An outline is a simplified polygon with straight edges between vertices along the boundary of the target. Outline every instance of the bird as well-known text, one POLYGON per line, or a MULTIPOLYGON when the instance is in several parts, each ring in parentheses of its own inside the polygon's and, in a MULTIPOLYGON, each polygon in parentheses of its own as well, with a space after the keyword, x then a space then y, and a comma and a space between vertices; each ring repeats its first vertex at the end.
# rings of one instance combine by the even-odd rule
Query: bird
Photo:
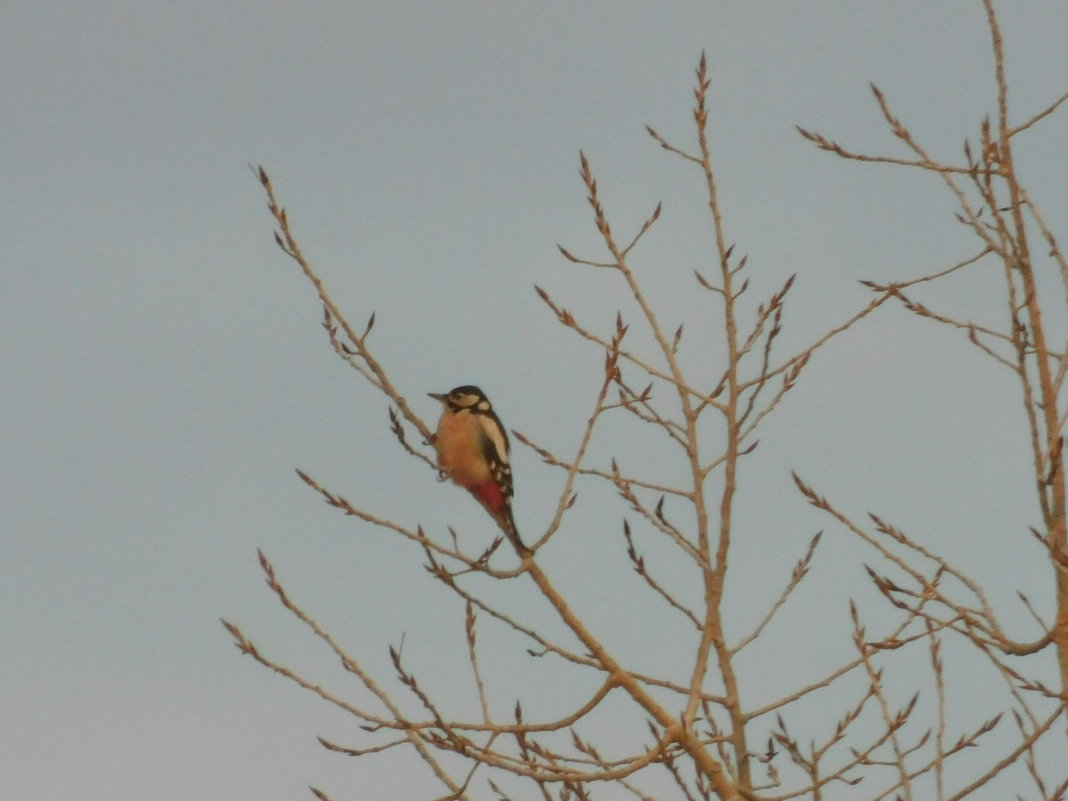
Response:
POLYGON ((522 556, 531 553, 520 538, 513 517, 511 506, 513 483, 509 457, 510 446, 506 431, 485 394, 476 386, 463 384, 446 393, 427 393, 444 406, 436 431, 431 441, 437 453, 437 464, 442 476, 469 491, 491 516, 511 543, 522 556))

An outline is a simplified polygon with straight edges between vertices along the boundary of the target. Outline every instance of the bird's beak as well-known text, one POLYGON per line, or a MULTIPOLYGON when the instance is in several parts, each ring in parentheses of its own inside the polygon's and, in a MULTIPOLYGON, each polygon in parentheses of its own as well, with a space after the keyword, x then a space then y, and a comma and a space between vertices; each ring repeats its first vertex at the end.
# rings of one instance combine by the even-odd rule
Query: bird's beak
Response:
POLYGON ((444 404, 447 402, 447 394, 431 393, 427 393, 429 397, 430 397, 444 404))

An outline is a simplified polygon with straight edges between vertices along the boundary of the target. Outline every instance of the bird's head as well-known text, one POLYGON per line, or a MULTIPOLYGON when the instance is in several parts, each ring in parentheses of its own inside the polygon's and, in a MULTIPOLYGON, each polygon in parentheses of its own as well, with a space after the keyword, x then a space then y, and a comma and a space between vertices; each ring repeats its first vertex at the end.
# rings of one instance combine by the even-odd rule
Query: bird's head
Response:
POLYGON ((428 395, 454 411, 471 410, 481 412, 489 412, 493 408, 483 392, 477 386, 465 385, 454 388, 446 394, 428 393, 428 395))

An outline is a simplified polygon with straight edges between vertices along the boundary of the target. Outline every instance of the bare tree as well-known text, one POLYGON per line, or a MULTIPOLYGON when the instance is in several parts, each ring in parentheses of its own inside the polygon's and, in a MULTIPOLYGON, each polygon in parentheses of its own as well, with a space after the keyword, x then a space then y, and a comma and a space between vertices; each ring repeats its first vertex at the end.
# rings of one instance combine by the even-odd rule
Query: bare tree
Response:
MULTIPOLYGON (((1042 212, 1020 183, 1012 158, 1016 140, 1068 99, 1068 93, 1019 123, 1010 119, 1001 35, 990 0, 984 0, 994 57, 997 109, 956 164, 934 157, 896 116, 883 92, 871 87, 890 131, 913 155, 904 158, 857 153, 818 133, 800 130, 816 146, 845 159, 911 168, 942 181, 976 247, 956 263, 924 276, 866 283, 872 299, 796 352, 780 353, 783 316, 793 277, 754 308, 741 299, 749 286, 746 258, 737 256, 725 229, 709 141, 709 72, 703 56, 696 71, 693 145, 681 147, 649 127, 651 139, 693 168, 705 191, 717 271, 693 276, 720 320, 718 343, 696 343, 698 351, 725 354, 712 381, 699 377, 683 357, 684 325, 652 306, 633 267, 635 248, 660 217, 659 205, 633 234, 620 235, 612 228, 590 162, 581 156, 581 177, 602 245, 600 255, 578 255, 561 246, 563 257, 624 285, 640 314, 633 322, 618 315, 613 330, 600 331, 539 287, 538 294, 562 326, 603 352, 603 372, 581 437, 566 454, 517 431, 515 437, 561 475, 562 485, 550 522, 511 557, 504 537, 477 549, 451 528, 443 537, 439 525, 411 528, 349 501, 303 471, 301 479, 340 512, 408 540, 433 579, 449 589, 463 618, 468 669, 478 701, 461 715, 391 646, 392 677, 376 676, 287 592, 266 556, 259 555, 269 586, 281 603, 331 651, 360 690, 334 691, 264 652, 234 624, 223 621, 241 651, 355 718, 367 736, 357 745, 320 740, 330 750, 356 757, 406 747, 439 784, 435 799, 511 798, 790 799, 972 798, 1010 772, 1022 798, 1063 799, 1068 789, 1064 710, 1068 689, 1068 564, 1062 434, 1068 414, 1063 392, 1068 353, 1051 339, 1063 332, 1066 306, 1039 276, 1056 271, 1068 296, 1068 265, 1042 212), (818 554, 819 533, 799 553, 793 572, 767 593, 765 612, 748 634, 731 638, 724 617, 742 463, 756 446, 758 431, 800 379, 813 354, 887 303, 955 330, 1015 377, 1028 426, 1040 523, 1031 528, 1049 570, 1039 605, 1019 594, 1039 634, 1023 638, 1007 629, 983 586, 942 555, 875 513, 860 517, 795 474, 801 497, 870 549, 878 566, 864 569, 897 618, 874 633, 859 608, 843 596, 853 619, 852 655, 814 681, 797 682, 784 670, 777 697, 755 706, 745 704, 740 654, 759 640, 773 654, 777 645, 769 625, 790 603, 818 554), (606 484, 622 505, 601 514, 605 526, 620 526, 620 544, 654 604, 692 632, 687 661, 651 673, 610 645, 580 616, 538 558, 567 526, 579 482, 606 484), (527 643, 531 659, 588 694, 565 711, 554 697, 500 711, 490 696, 480 634, 487 625, 511 631, 527 643), (999 329, 950 316, 919 299, 925 287, 994 262, 1002 266, 1006 320, 999 329), (954 679, 942 660, 947 643, 992 669, 988 696, 1001 711, 973 725, 955 717, 946 697, 954 679), (626 424, 635 442, 663 441, 670 449, 685 480, 669 482, 643 462, 589 458, 591 438, 607 419, 626 424), (527 581, 556 622, 509 608, 506 589, 527 581), (914 691, 893 680, 925 664, 935 698, 921 703, 914 691), (633 327, 652 338, 654 355, 631 345, 633 327), (659 571, 666 553, 682 568, 659 571), (1049 621, 1037 609, 1044 604, 1056 610, 1049 621)), ((402 450, 435 472, 430 427, 417 415, 371 348, 372 317, 361 331, 351 325, 305 258, 265 171, 259 170, 281 247, 316 288, 333 350, 392 402, 392 429, 402 450)))

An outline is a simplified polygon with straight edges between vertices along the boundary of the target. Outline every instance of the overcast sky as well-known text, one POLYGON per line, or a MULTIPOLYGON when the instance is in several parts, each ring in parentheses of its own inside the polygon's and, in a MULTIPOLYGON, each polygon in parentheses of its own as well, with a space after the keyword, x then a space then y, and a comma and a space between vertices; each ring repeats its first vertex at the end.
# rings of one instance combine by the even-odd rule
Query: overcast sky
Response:
MULTIPOLYGON (((421 797, 422 766, 400 777, 390 757, 357 762, 322 751, 315 734, 359 744, 356 726, 237 653, 217 619, 234 619, 267 650, 313 670, 334 666, 273 601, 257 569, 256 547, 269 553, 289 589, 385 676, 386 646, 402 637, 417 664, 434 665, 462 630, 462 611, 424 577, 418 551, 334 513, 294 475, 297 466, 366 507, 442 534, 446 523, 489 536, 488 520, 462 492, 443 485, 393 446, 384 402, 330 351, 312 289, 273 243, 262 191, 248 165, 268 169, 306 253, 357 326, 376 311, 375 346, 421 415, 437 413, 423 393, 475 382, 488 392, 508 425, 567 452, 589 410, 602 357, 556 325, 531 288, 537 283, 600 326, 633 308, 612 278, 564 262, 555 245, 600 256, 578 173, 578 150, 589 156, 617 231, 631 230, 662 200, 664 217, 635 257, 669 328, 715 331, 709 295, 695 295, 691 271, 712 265, 698 176, 647 138, 644 124, 689 147, 693 72, 703 49, 712 71, 711 127, 729 236, 749 258, 755 303, 797 272, 785 339, 796 348, 868 300, 857 279, 904 279, 947 266, 976 251, 932 177, 840 162, 803 141, 793 126, 818 130, 854 148, 896 152, 867 88, 874 81, 932 152, 951 159, 994 106, 988 36, 979 2, 853 2, 321 3, 6 2, 0 15, 0 210, 4 234, 0 276, 0 471, 0 636, 0 797, 23 800, 307 798, 310 783, 341 799, 421 797)), ((940 550, 954 551, 980 579, 998 578, 997 602, 1025 587, 1048 609, 1047 576, 1025 530, 1037 521, 1020 410, 1010 380, 955 336, 891 309, 821 355, 763 435, 740 506, 739 582, 730 587, 741 633, 773 590, 741 575, 784 576, 824 520, 806 508, 788 480, 792 468, 857 512, 882 511, 940 550)), ((646 600, 621 561, 620 508, 599 516, 596 487, 543 559, 585 612, 661 648, 642 627, 646 600)), ((1017 121, 1062 94, 1068 82, 1068 15, 1059 0, 1001 4, 1017 121)), ((790 654, 825 636, 848 646, 845 584, 863 593, 860 547, 832 528, 799 618, 820 627, 779 632, 749 684, 756 700, 790 654)), ((1063 115, 1021 141, 1020 168, 1056 228, 1068 207, 1063 115)), ((516 447, 517 517, 524 531, 546 523, 561 477, 516 447)), ((1000 323, 995 279, 956 283, 939 298, 961 315, 1000 323)), ((504 678, 496 689, 505 700, 524 695, 504 678)), ((702 343, 687 339, 688 357, 701 365, 702 343)))

